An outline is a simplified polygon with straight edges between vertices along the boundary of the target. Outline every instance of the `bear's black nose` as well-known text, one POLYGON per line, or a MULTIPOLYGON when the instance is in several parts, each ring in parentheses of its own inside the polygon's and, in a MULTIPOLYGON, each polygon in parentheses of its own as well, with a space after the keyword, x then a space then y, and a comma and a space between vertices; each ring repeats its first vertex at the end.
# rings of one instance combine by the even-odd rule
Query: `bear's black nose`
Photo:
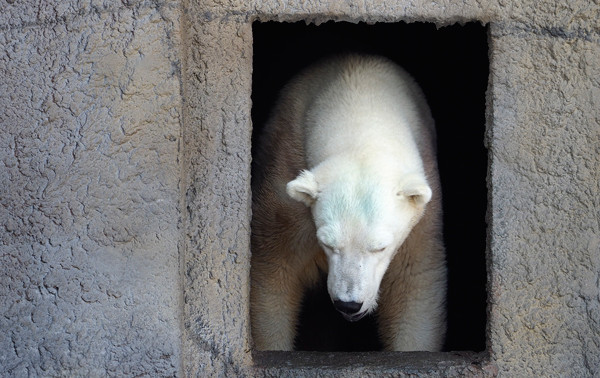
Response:
POLYGON ((361 310, 362 304, 363 303, 351 302, 346 302, 338 300, 334 300, 334 307, 339 311, 348 315, 351 315, 356 313, 361 310))

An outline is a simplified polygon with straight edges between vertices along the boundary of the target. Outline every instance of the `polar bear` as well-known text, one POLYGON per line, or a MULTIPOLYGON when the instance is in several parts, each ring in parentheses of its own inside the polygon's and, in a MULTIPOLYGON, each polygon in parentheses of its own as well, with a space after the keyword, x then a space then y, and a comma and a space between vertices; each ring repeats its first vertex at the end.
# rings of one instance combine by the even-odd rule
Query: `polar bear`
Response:
POLYGON ((386 350, 403 351, 437 351, 441 349, 445 334, 446 265, 442 238, 441 195, 436 158, 434 124, 422 92, 415 82, 403 69, 383 57, 356 55, 346 55, 325 61, 306 70, 285 87, 263 133, 253 172, 253 204, 250 311, 253 342, 257 350, 293 350, 300 307, 305 290, 318 282, 320 272, 327 272, 327 289, 334 307, 349 321, 355 321, 375 311, 380 339, 386 350))

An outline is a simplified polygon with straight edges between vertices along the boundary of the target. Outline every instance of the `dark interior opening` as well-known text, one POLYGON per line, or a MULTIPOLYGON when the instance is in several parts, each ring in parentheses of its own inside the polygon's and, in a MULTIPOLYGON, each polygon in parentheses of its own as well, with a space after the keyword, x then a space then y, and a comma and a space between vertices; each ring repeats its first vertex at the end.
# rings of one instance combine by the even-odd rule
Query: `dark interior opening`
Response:
MULTIPOLYGON (((487 190, 486 186, 487 164, 487 152, 484 146, 485 112, 485 96, 488 80, 488 62, 487 27, 476 22, 439 28, 429 23, 379 23, 371 25, 363 23, 329 22, 316 26, 303 23, 254 22, 253 26, 254 46, 252 101, 253 147, 282 86, 303 68, 325 56, 345 52, 357 52, 379 54, 394 60, 412 74, 424 91, 436 122, 438 141, 438 159, 443 191, 444 232, 448 269, 448 326, 445 351, 461 350, 482 351, 486 346, 486 226, 487 190)), ((347 351, 380 350, 375 317, 368 317, 356 323, 348 323, 335 311, 323 286, 306 293, 296 345, 298 350, 347 351)))

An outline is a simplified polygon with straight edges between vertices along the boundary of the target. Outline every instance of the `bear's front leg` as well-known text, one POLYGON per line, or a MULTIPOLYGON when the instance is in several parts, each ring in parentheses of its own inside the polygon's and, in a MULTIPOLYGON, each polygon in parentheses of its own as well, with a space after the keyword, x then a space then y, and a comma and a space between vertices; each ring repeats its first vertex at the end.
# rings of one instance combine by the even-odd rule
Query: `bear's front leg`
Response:
POLYGON ((282 266, 270 269, 258 263, 253 265, 251 295, 251 318, 252 334, 255 348, 259 350, 276 350, 289 351, 293 350, 296 331, 302 296, 302 287, 294 271, 288 267, 282 266))
POLYGON ((418 248, 412 251, 416 255, 410 256, 402 256, 403 251, 394 259, 383 280, 381 286, 378 314, 379 332, 385 349, 393 351, 438 351, 442 350, 446 330, 445 307, 446 285, 446 272, 443 256, 443 247, 434 244, 431 250, 418 248))
MULTIPOLYGON (((386 299, 382 296, 382 304, 379 309, 379 331, 385 350, 394 351, 440 351, 443 345, 445 330, 445 322, 443 304, 438 299, 430 298, 419 300, 415 300, 411 298, 404 298, 397 301, 386 299)), ((392 296, 399 298, 391 291, 384 297, 388 298, 392 296)))

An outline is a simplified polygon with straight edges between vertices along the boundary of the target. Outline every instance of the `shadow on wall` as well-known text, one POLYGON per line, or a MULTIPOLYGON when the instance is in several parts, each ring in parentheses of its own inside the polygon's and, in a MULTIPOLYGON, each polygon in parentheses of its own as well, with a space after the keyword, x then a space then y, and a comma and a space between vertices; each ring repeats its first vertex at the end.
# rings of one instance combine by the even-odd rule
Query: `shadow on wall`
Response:
MULTIPOLYGON (((448 328, 446 350, 468 350, 481 351, 485 349, 486 307, 486 227, 485 218, 487 203, 486 177, 487 173, 487 152, 483 145, 485 124, 485 97, 488 75, 487 27, 475 23, 445 27, 438 30, 434 24, 425 23, 359 24, 329 22, 318 26, 300 23, 255 22, 253 26, 254 40, 254 65, 252 97, 253 140, 254 144, 282 86, 297 72, 324 56, 350 51, 383 55, 397 62, 413 75, 424 91, 436 122, 438 137, 438 158, 443 192, 444 214, 444 234, 448 265, 448 328)), ((324 350, 351 351, 380 349, 374 318, 366 318, 356 323, 346 322, 334 309, 323 285, 305 296, 297 345, 298 350, 324 350)))

